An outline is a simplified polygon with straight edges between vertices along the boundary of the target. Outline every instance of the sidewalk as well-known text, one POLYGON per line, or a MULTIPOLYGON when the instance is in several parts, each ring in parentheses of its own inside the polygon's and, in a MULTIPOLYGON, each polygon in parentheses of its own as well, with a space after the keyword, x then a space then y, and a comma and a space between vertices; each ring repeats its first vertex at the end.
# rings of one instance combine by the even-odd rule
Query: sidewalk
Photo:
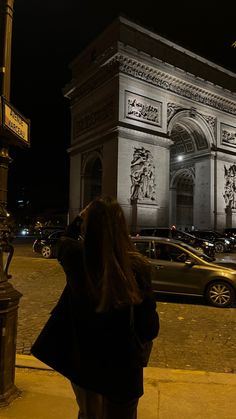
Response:
MULTIPOLYGON (((210 373, 202 371, 176 370, 153 368, 145 368, 145 394, 140 400, 138 412, 138 419, 236 419, 236 374, 216 373, 210 373)), ((72 390, 68 381, 31 356, 18 355, 16 361, 16 373, 15 384, 22 394, 8 406, 0 408, 0 419, 77 419, 77 407, 72 390)))

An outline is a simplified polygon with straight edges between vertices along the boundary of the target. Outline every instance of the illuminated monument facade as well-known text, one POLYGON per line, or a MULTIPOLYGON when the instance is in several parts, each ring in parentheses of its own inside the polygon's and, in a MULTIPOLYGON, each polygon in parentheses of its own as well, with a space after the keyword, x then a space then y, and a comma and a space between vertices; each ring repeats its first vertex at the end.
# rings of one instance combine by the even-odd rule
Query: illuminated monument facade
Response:
POLYGON ((70 99, 71 116, 70 177, 70 216, 71 220, 91 199, 100 194, 110 194, 117 197, 124 210, 131 232, 143 227, 176 225, 182 228, 214 229, 221 230, 227 226, 236 226, 236 74, 216 65, 140 26, 121 17, 115 21, 75 59, 71 66, 72 78, 64 90, 65 96, 70 99))

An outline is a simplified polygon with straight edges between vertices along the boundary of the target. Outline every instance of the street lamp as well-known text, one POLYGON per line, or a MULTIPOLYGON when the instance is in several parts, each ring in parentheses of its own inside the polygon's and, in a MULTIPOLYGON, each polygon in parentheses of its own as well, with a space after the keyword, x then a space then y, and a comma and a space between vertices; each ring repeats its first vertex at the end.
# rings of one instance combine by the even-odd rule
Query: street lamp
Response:
POLYGON ((20 114, 10 103, 10 85, 11 63, 12 20, 13 18, 13 6, 14 0, 0 0, 0 407, 7 404, 20 394, 14 383, 15 377, 15 367, 17 324, 17 316, 19 301, 22 294, 13 288, 13 287, 8 281, 7 269, 5 269, 3 261, 3 252, 9 247, 9 232, 7 216, 7 191, 9 158, 9 145, 29 145, 29 121, 20 114))

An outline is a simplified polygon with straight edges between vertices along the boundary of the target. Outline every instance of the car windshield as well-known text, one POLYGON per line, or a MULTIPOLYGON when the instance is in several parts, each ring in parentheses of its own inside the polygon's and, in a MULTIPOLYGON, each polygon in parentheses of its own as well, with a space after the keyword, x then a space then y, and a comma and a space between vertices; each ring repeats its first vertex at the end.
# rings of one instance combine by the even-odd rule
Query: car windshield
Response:
MULTIPOLYGON (((178 253, 185 251, 190 252, 202 260, 211 264, 214 260, 214 258, 208 256, 204 253, 201 252, 184 242, 172 242, 168 241, 163 243, 162 239, 158 240, 148 238, 145 240, 137 240, 133 239, 134 246, 143 254, 148 257, 152 259, 165 259, 163 255, 159 254, 158 248, 163 248, 169 246, 174 251, 178 253), (155 249, 154 251, 153 245, 155 245, 155 249)), ((191 257, 190 255, 186 257, 191 257)))
POLYGON ((209 263, 214 261, 214 258, 210 257, 204 253, 203 253, 200 251, 199 251, 191 246, 185 243, 182 243, 181 241, 181 246, 185 249, 191 252, 203 260, 209 262, 209 263))
POLYGON ((211 233, 213 234, 217 237, 221 237, 221 239, 223 235, 224 237, 224 233, 222 236, 222 234, 218 232, 213 232, 215 233, 211 233))
POLYGON ((51 239, 52 238, 54 239, 59 238, 63 235, 64 231, 57 231, 52 233, 47 237, 51 239))
POLYGON ((194 239, 196 238, 192 235, 186 232, 178 231, 177 233, 176 231, 174 235, 180 237, 182 236, 184 238, 188 238, 192 240, 193 239, 194 239))

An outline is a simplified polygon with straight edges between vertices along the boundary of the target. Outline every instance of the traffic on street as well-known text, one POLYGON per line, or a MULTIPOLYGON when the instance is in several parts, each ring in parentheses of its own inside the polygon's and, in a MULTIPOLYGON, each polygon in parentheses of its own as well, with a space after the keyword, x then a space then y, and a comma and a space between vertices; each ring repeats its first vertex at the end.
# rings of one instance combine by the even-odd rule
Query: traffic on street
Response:
MULTIPOLYGON (((235 352, 236 342, 236 305, 226 308, 220 308, 207 305, 203 297, 163 295, 157 294, 157 308, 160 318, 160 334, 154 343, 149 366, 153 366, 197 370, 203 370, 217 372, 236 372, 236 356, 235 352)), ((10 270, 12 277, 11 282, 15 289, 22 293, 18 313, 17 353, 29 354, 31 345, 48 318, 52 309, 56 303, 65 285, 65 278, 62 268, 56 259, 45 259, 39 254, 32 252, 32 246, 33 238, 19 239, 14 243, 15 251, 10 270)), ((222 261, 230 263, 236 263, 236 250, 228 254, 217 254, 217 261, 222 261)))

